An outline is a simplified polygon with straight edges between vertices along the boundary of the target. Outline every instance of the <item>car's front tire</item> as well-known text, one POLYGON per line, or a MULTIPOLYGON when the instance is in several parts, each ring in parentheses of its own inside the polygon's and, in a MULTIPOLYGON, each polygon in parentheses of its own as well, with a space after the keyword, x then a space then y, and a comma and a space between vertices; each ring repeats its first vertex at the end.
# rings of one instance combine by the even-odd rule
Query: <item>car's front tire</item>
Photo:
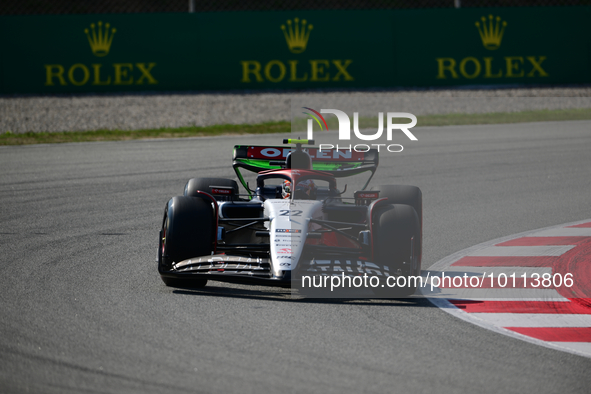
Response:
POLYGON ((190 279, 172 278, 162 275, 172 269, 172 263, 182 261, 194 257, 211 255, 216 235, 213 229, 215 224, 214 211, 210 202, 201 198, 178 196, 171 199, 166 206, 160 236, 158 259, 158 269, 164 283, 168 286, 183 286, 202 287, 206 285, 208 279, 190 279))
POLYGON ((390 298, 410 296, 417 290, 418 281, 414 278, 420 270, 421 235, 419 218, 415 209, 411 205, 395 204, 388 204, 377 207, 372 215, 372 234, 373 262, 378 265, 386 276, 381 278, 379 286, 373 289, 374 293, 380 297, 386 297, 390 298), (396 286, 390 287, 398 276, 402 276, 406 280, 400 280, 395 283, 406 284, 401 287, 396 286), (387 274, 392 276, 388 282, 387 274))
MULTIPOLYGON (((379 198, 388 197, 387 204, 400 204, 409 205, 413 207, 418 215, 420 227, 420 240, 422 244, 423 217, 422 194, 421 190, 418 187, 410 185, 379 185, 374 187, 370 190, 379 190, 380 192, 379 198)), ((413 275, 421 275, 421 271, 422 249, 421 249, 418 260, 416 271, 413 275)))

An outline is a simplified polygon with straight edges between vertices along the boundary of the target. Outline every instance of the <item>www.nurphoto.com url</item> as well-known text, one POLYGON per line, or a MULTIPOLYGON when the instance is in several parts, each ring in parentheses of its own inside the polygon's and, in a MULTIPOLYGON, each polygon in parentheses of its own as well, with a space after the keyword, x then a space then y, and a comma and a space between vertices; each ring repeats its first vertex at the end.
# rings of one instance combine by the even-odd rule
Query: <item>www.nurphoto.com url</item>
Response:
POLYGON ((364 288, 388 287, 392 288, 419 287, 430 287, 431 291, 436 288, 558 288, 563 286, 569 288, 574 285, 573 273, 557 273, 552 274, 548 273, 541 274, 535 273, 528 275, 524 273, 519 275, 515 273, 510 274, 502 273, 485 273, 481 276, 470 276, 466 273, 462 276, 448 276, 443 272, 437 276, 431 276, 430 272, 425 276, 389 276, 384 279, 376 276, 366 274, 360 275, 347 275, 343 272, 339 275, 320 275, 302 276, 302 288, 328 288, 332 291, 339 288, 364 288))

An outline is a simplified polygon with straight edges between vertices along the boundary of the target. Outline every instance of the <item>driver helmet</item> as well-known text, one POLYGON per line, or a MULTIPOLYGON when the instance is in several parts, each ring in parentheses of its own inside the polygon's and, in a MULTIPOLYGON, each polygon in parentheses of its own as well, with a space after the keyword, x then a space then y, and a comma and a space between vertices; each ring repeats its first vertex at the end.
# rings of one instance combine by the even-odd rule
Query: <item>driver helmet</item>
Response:
POLYGON ((283 183, 282 188, 282 197, 285 199, 290 198, 291 194, 291 182, 287 180, 286 179, 283 183))

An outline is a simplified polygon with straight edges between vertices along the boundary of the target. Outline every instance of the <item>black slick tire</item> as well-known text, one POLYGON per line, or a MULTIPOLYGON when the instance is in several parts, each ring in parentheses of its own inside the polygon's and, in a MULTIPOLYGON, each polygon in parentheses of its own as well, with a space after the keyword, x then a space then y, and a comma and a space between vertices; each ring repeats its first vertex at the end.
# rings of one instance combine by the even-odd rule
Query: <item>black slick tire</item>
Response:
POLYGON ((163 281, 167 286, 189 287, 202 287, 206 285, 208 279, 192 279, 172 278, 162 275, 172 269, 172 263, 195 257, 210 255, 213 249, 213 243, 216 235, 213 230, 214 222, 214 211, 210 202, 201 198, 178 196, 171 199, 166 206, 160 236, 158 259, 158 269, 163 281))
POLYGON ((377 207, 372 214, 372 235, 373 261, 385 275, 381 278, 379 286, 371 289, 378 296, 384 298, 396 298, 410 296, 415 292, 419 281, 410 277, 416 277, 420 269, 421 234, 419 218, 414 208, 410 205, 396 204, 390 204, 377 207), (390 286, 395 282, 401 286, 390 286), (388 281, 387 275, 393 276, 388 281), (399 277, 405 277, 395 281, 399 277))
MULTIPOLYGON (((420 241, 422 246, 423 220, 422 193, 419 187, 409 185, 379 185, 371 188, 371 190, 380 190, 380 198, 388 197, 387 204, 400 204, 409 205, 413 207, 418 215, 420 227, 420 241)), ((422 247, 419 252, 417 268, 413 275, 421 275, 422 247)))

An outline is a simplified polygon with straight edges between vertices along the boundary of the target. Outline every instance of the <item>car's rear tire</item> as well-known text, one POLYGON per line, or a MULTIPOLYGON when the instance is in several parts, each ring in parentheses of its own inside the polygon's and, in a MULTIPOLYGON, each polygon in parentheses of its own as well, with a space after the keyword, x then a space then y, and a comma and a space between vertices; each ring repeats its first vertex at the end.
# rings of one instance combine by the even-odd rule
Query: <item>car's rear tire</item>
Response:
MULTIPOLYGON (((372 232, 373 262, 378 265, 383 273, 387 272, 394 277, 401 276, 405 277, 405 287, 391 287, 387 285, 394 283, 393 277, 388 283, 386 277, 382 277, 379 286, 373 289, 374 293, 380 297, 394 298, 412 295, 416 290, 418 281, 409 277, 415 277, 420 270, 420 253, 421 249, 420 226, 419 218, 415 209, 411 205, 393 204, 377 206, 372 215, 372 232)), ((395 282, 401 284, 403 280, 395 282)))
POLYGON ((213 230, 214 222, 214 211, 210 202, 201 198, 178 196, 171 199, 166 206, 160 236, 158 260, 158 269, 164 283, 168 286, 181 286, 202 287, 206 285, 208 279, 185 279, 165 277, 163 274, 172 269, 172 263, 182 261, 194 257, 211 255, 216 234, 213 230))
POLYGON ((197 190, 202 191, 211 194, 211 186, 215 186, 232 187, 234 190, 234 194, 238 194, 239 190, 237 182, 231 179, 219 178, 192 178, 186 183, 184 191, 184 196, 197 196, 197 190))

